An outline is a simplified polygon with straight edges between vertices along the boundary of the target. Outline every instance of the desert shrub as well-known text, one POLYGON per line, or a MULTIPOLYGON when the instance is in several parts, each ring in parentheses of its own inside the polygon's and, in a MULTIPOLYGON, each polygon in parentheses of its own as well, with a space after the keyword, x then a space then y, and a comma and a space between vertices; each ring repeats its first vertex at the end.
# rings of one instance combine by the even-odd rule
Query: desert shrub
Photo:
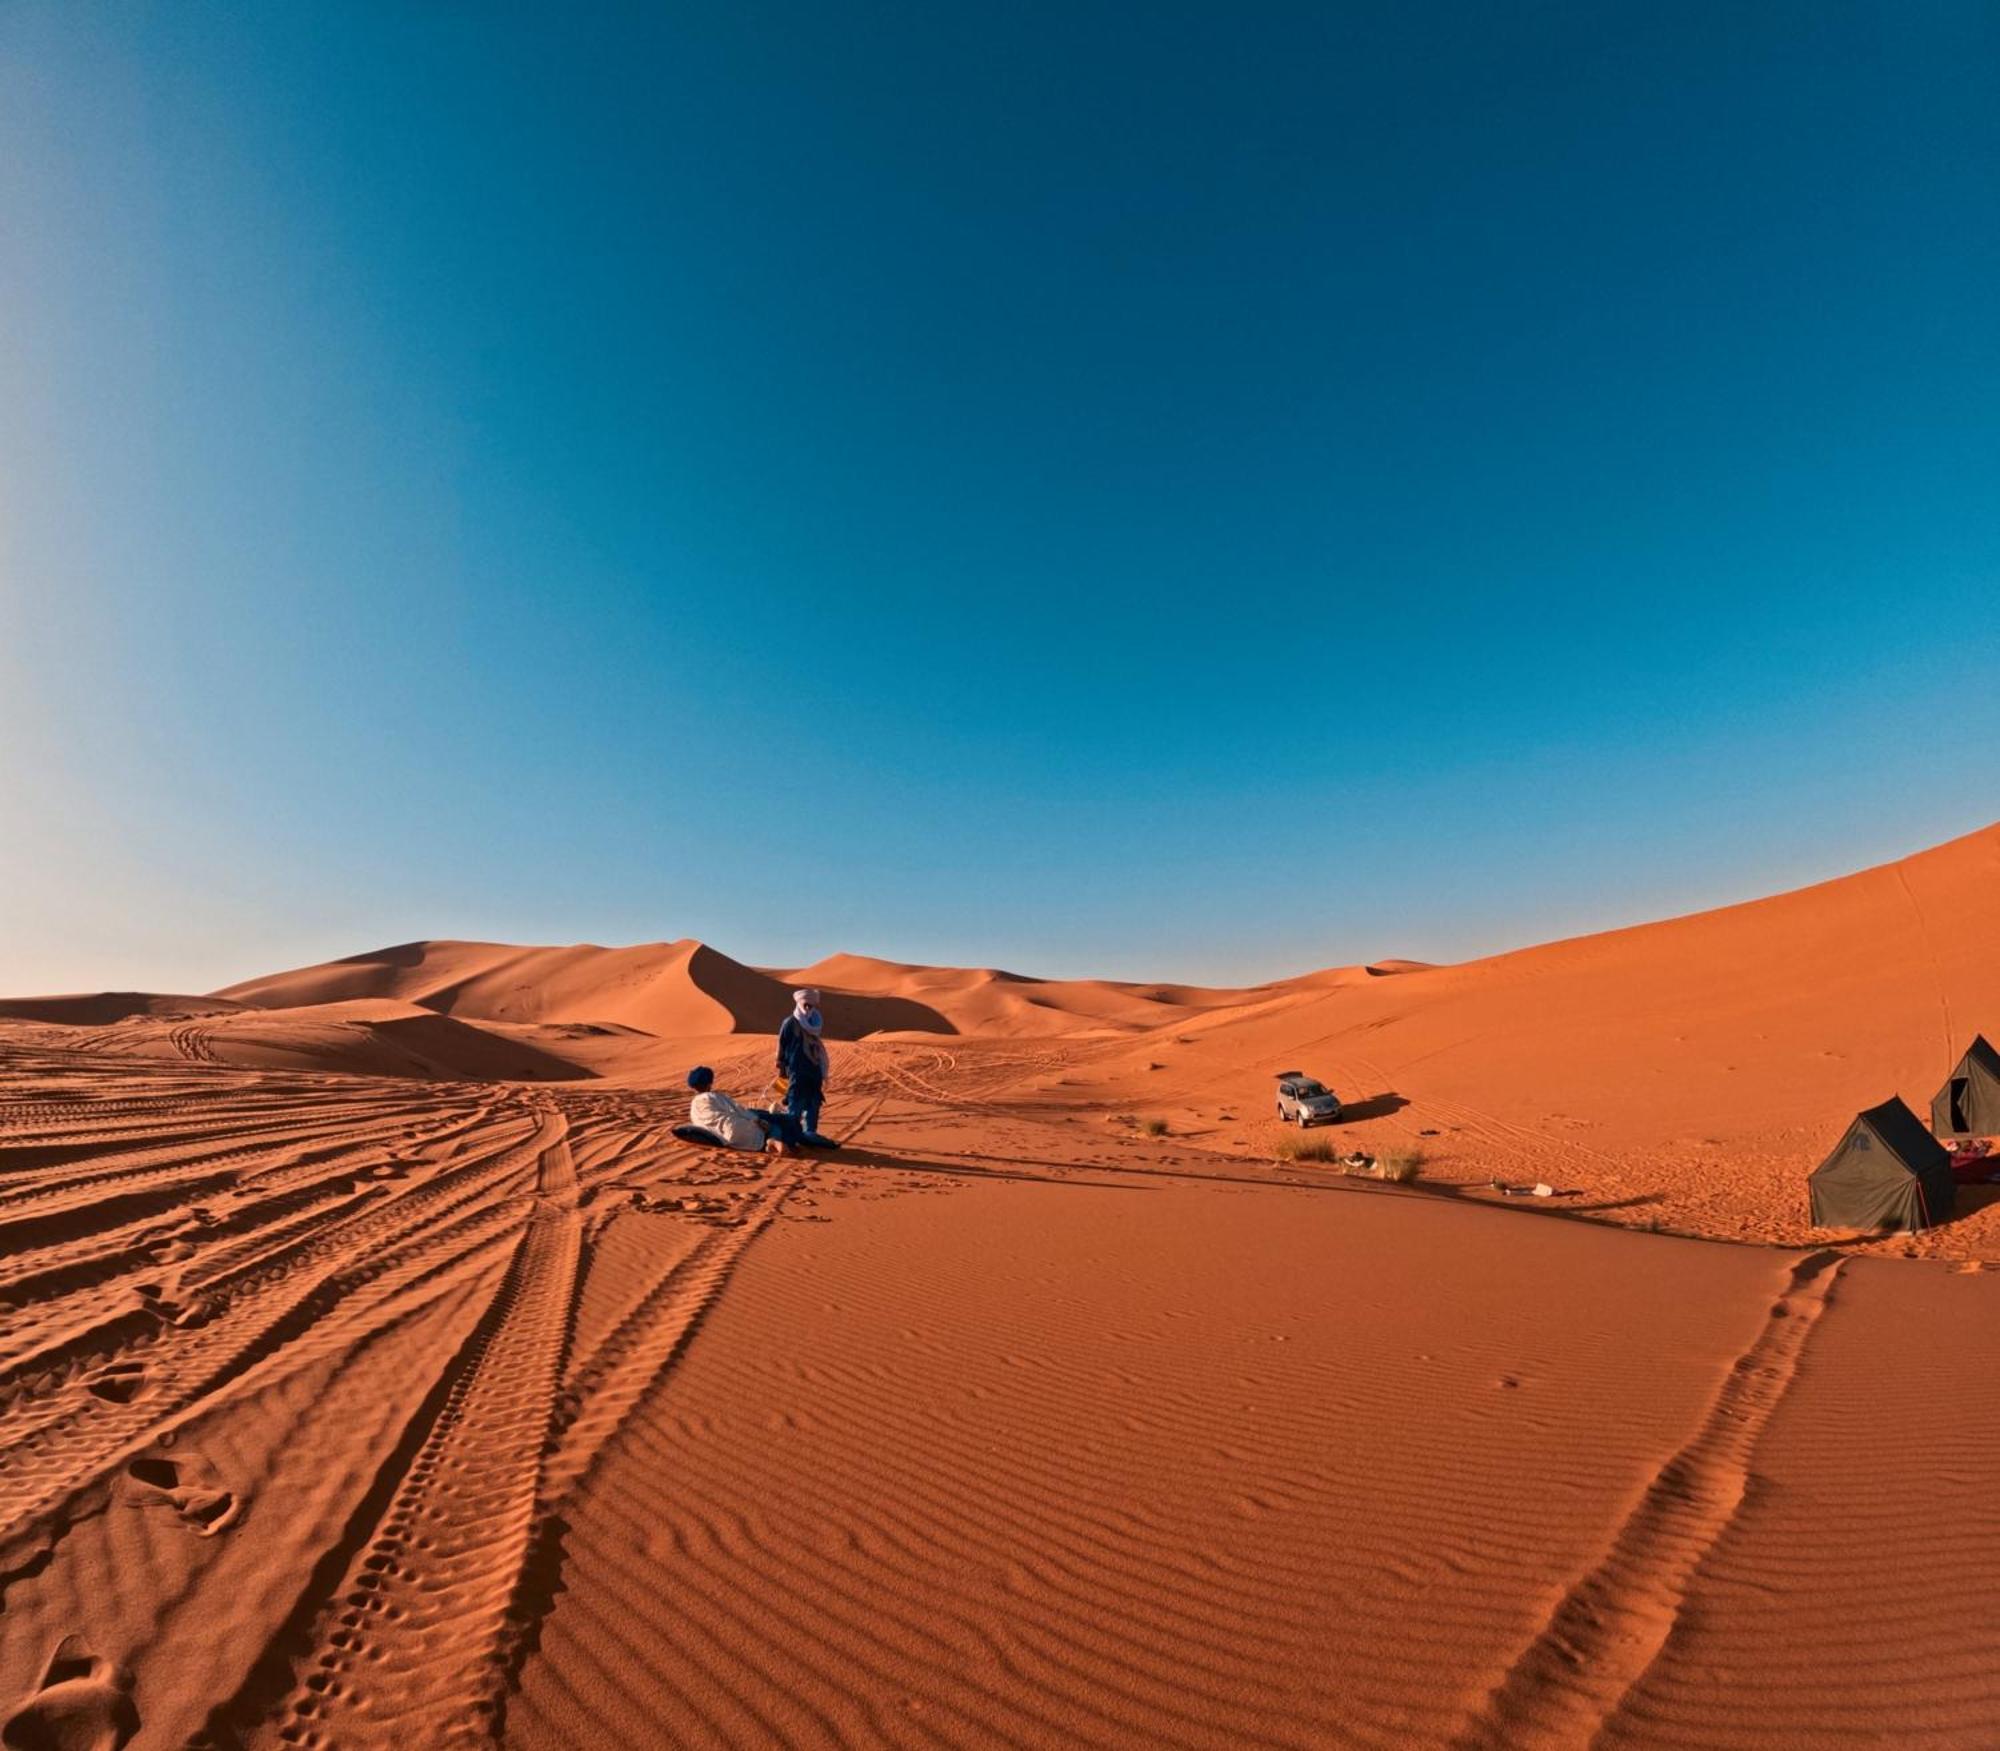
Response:
POLYGON ((1302 1135, 1288 1134, 1280 1138, 1276 1151, 1279 1158, 1286 1161, 1331 1162, 1337 1158, 1334 1143, 1324 1138, 1312 1138, 1302 1135))
POLYGON ((1408 1149, 1384 1154, 1378 1159, 1377 1172, 1382 1179, 1399 1183, 1407 1183, 1415 1180, 1419 1175, 1426 1158, 1422 1150, 1408 1149))
POLYGON ((1147 1135, 1158 1137, 1167 1135, 1169 1131, 1168 1121, 1163 1118, 1156 1117, 1146 1120, 1143 1129, 1147 1135))

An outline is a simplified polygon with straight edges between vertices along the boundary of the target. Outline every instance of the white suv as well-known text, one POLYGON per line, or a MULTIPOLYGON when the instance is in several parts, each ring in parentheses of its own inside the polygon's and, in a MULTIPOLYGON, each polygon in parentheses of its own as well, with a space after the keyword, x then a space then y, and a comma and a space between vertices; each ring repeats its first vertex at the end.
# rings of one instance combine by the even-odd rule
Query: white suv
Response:
POLYGON ((1338 1096, 1315 1079, 1295 1070, 1279 1073, 1276 1106, 1279 1120, 1298 1123, 1302 1129, 1318 1123, 1333 1123, 1341 1117, 1342 1106, 1338 1096))

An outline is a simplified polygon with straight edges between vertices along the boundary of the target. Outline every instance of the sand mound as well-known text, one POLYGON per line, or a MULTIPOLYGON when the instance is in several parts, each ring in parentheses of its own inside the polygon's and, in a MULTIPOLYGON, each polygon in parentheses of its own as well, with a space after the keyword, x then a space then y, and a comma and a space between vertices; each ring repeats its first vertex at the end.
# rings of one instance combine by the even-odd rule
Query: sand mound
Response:
POLYGON ((829 1017, 852 999, 869 994, 919 1002, 948 1020, 942 1031, 977 1037, 1022 1038, 1098 1032, 1135 1033, 1172 1024, 1205 1011, 1241 1003, 1254 995, 1252 991, 1090 980, 1043 980, 997 969, 923 966, 840 953, 779 976, 785 985, 814 984, 829 993, 829 1017))
POLYGON ((1898 1091, 1924 1111, 1939 1081, 1976 1032, 2000 1012, 2000 827, 1905 860, 1770 899, 1375 982, 1207 1033, 1208 1044, 1247 1056, 1294 1054, 1312 1039, 1420 1087, 1448 1086, 1454 1096, 1498 1109, 1572 1115, 1620 1140, 1760 1135, 1798 1124, 1837 1131, 1854 1110, 1898 1091))
MULTIPOLYGON (((1628 1219, 1772 1239, 1806 1238, 1803 1179, 1859 1110, 1898 1093, 1920 1112, 1976 1031, 2000 1022, 2000 828, 1991 828, 1901 861, 1770 899, 1394 977, 1310 975, 1184 1030, 1185 1050, 1148 1047, 1102 1066, 1088 1088, 1104 1104, 1268 1116, 1273 1071, 1297 1067, 1327 1079, 1378 1127, 1359 1142, 1428 1150, 1449 1178, 1552 1183, 1622 1207, 1628 1219)), ((1277 1132, 1268 1122, 1236 1134, 1237 1146, 1268 1154, 1277 1132)), ((1975 1211, 1987 1196, 1977 1190, 1960 1201, 1975 1211)))
MULTIPOLYGON (((278 1009, 364 997, 392 998, 474 1022, 612 1024, 667 1037, 704 1037, 735 1032, 775 1032, 792 1007, 791 984, 770 972, 750 968, 692 939, 615 949, 586 945, 542 947, 447 941, 413 943, 234 985, 219 995, 245 1003, 278 1009)), ((926 1005, 895 994, 857 994, 854 1001, 829 1005, 828 1028, 833 1038, 853 1039, 884 1031, 953 1032, 950 1022, 926 1005)))
MULTIPOLYGON (((468 1024, 395 999, 364 998, 279 1010, 227 1006, 191 1015, 137 1013, 77 1033, 75 1042, 104 1057, 149 1059, 244 1068, 275 1068, 366 1076, 416 1077, 455 1080, 574 1080, 592 1077, 596 1071, 562 1053, 563 1039, 550 1043, 468 1024)), ((45 1043, 61 1043, 62 1033, 44 1033, 45 1043)))
MULTIPOLYGON (((459 1080, 575 1080, 590 1077, 592 1071, 540 1045, 408 1005, 402 1014, 354 1013, 374 1006, 335 1004, 313 1008, 233 1016, 225 1024, 204 1028, 199 1050, 209 1061, 236 1065, 459 1080)), ((186 1056, 186 1041, 175 1042, 186 1056)))
POLYGON ((238 1010, 242 1005, 220 996, 173 995, 138 992, 106 992, 89 994, 0 999, 0 1018, 68 1026, 105 1026, 136 1017, 189 1018, 238 1010))
POLYGON ((1145 1031, 1250 1000, 1259 992, 1085 980, 1041 980, 990 968, 925 967, 842 953, 793 970, 749 967, 695 940, 614 949, 585 945, 557 948, 447 941, 413 943, 236 984, 218 995, 245 1004, 278 1009, 363 998, 391 998, 477 1023, 615 1023, 672 1039, 775 1032, 792 1008, 790 991, 802 983, 823 989, 829 1037, 850 1040, 890 1033, 1025 1037, 1145 1031))

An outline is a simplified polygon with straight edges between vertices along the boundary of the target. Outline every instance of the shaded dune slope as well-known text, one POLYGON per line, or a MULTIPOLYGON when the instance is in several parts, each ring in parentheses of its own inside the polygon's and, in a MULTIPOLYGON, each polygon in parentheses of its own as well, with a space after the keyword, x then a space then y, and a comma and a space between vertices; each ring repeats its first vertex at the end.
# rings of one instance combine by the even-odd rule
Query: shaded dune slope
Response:
POLYGON ((21 1030, 80 1047, 97 1056, 225 1066, 331 1072, 352 1075, 479 1081, 583 1080, 597 1073, 560 1029, 513 1030, 474 1025, 395 999, 355 999, 272 1010, 220 1004, 207 1010, 140 1012, 83 1024, 64 1022, 21 1030))
POLYGON ((95 993, 0 999, 0 1020, 12 1020, 68 1026, 104 1026, 137 1017, 191 1017, 235 1011, 243 1006, 225 997, 177 995, 143 992, 103 992, 95 993))

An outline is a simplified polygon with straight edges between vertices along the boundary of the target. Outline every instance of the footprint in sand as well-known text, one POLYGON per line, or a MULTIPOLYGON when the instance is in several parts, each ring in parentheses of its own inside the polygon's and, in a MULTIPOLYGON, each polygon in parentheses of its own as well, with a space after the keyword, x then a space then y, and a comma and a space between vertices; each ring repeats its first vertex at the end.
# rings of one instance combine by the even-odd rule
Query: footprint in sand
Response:
POLYGON ((212 1536, 234 1525, 241 1515, 241 1504, 235 1493, 220 1487, 207 1464, 196 1455, 184 1454, 171 1457, 155 1452, 136 1457, 127 1464, 128 1498, 140 1507, 170 1506, 199 1536, 212 1536))
POLYGON ((66 1636, 52 1656, 36 1694, 16 1710, 0 1729, 0 1742, 13 1751, 118 1751, 138 1729, 140 1722, 130 1696, 131 1678, 123 1668, 92 1654, 81 1636, 66 1636))
POLYGON ((143 1364, 135 1362, 111 1363, 85 1382, 88 1390, 94 1395, 108 1402, 120 1404, 129 1403, 146 1388, 146 1370, 143 1364))
POLYGON ((135 1292, 143 1309, 165 1323, 179 1329, 188 1329, 205 1323, 212 1315, 212 1309, 199 1298, 180 1299, 177 1281, 174 1285, 154 1283, 135 1285, 135 1292))

